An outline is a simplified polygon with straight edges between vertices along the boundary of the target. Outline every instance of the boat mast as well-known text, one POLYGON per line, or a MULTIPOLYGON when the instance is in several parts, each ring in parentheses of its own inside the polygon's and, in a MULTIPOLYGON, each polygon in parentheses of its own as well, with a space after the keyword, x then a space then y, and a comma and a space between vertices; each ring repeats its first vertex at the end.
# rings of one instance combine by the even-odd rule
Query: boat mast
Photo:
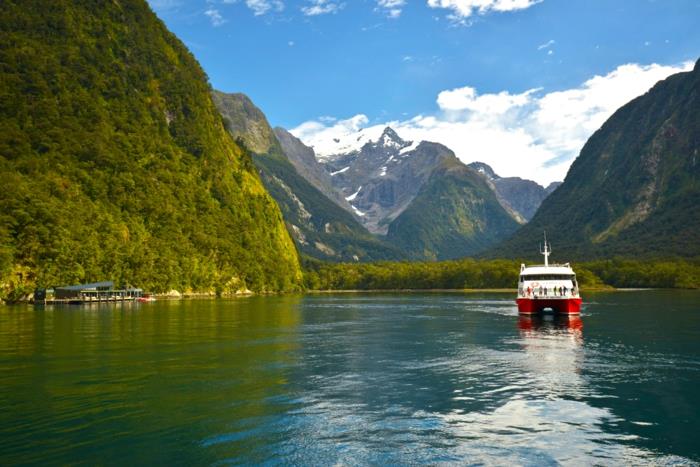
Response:
POLYGON ((548 268, 548 258, 551 253, 551 244, 548 244, 546 238, 546 231, 544 231, 544 246, 540 248, 540 252, 544 255, 544 266, 548 268))

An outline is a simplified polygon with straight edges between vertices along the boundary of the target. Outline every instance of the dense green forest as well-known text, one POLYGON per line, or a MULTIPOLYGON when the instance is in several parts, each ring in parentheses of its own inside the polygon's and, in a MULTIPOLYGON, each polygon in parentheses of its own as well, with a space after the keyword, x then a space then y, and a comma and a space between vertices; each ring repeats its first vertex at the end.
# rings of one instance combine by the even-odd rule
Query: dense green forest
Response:
MULTIPOLYGON (((466 259, 438 262, 384 262, 368 264, 330 264, 306 259, 305 264, 305 286, 312 290, 385 290, 418 289, 461 289, 516 288, 521 261, 513 260, 480 260, 466 259)), ((650 287, 657 288, 700 288, 700 259, 689 261, 682 260, 644 261, 620 259, 571 264, 577 274, 578 281, 583 289, 614 287, 619 288, 650 287)))
POLYGON ((212 101, 208 78, 189 51, 158 19, 144 0, 101 2, 70 0, 5 0, 0 3, 0 217, 0 298, 17 298, 35 287, 111 279, 120 284, 133 284, 156 292, 169 290, 233 292, 246 288, 256 291, 283 291, 300 289, 302 278, 297 252, 285 228, 278 206, 264 189, 250 155, 233 141, 212 101))

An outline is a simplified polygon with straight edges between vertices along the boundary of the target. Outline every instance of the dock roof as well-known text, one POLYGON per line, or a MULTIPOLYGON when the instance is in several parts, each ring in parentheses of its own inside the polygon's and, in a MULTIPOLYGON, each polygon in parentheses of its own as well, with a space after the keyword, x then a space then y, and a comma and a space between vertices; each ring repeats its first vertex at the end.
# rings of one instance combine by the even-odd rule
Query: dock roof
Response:
POLYGON ((106 288, 111 289, 114 285, 114 281, 105 281, 99 282, 86 284, 82 284, 67 286, 62 286, 56 287, 56 289, 65 290, 71 290, 75 291, 95 289, 102 289, 106 288))

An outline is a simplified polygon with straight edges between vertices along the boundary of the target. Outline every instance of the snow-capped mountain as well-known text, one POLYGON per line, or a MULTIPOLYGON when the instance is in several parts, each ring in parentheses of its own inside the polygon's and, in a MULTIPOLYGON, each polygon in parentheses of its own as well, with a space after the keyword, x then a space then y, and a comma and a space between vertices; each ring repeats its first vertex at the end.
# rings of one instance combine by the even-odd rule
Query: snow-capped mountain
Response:
MULTIPOLYGON (((313 142, 316 148, 321 148, 321 153, 316 151, 316 158, 329 176, 333 188, 339 192, 344 202, 339 204, 348 209, 373 233, 386 234, 390 223, 406 209, 435 170, 447 161, 456 165, 463 165, 447 147, 437 143, 403 140, 390 126, 379 132, 376 126, 326 138, 316 136, 313 142)), ((545 189, 535 182, 514 177, 499 177, 488 164, 473 162, 468 167, 483 177, 504 209, 520 224, 526 223, 534 214, 542 200, 558 185, 554 184, 545 189)))
MULTIPOLYGON (((437 143, 404 141, 393 129, 387 127, 375 140, 369 139, 358 149, 353 149, 347 153, 326 155, 321 161, 330 174, 333 186, 342 193, 351 206, 354 213, 371 232, 383 234, 387 232, 389 223, 401 213, 413 199, 436 167, 445 159, 456 157, 449 149, 437 143)), ((367 136, 363 134, 357 137, 362 140, 367 136)))
POLYGON ((319 162, 323 162, 338 155, 342 155, 360 151, 365 144, 372 142, 376 142, 381 138, 383 131, 382 126, 374 126, 367 128, 358 128, 361 122, 355 122, 348 127, 346 132, 339 133, 335 132, 331 135, 323 132, 315 133, 307 139, 300 135, 306 145, 313 149, 319 162))
MULTIPOLYGON (((305 164, 300 171, 308 180, 324 178, 340 195, 342 200, 339 204, 350 211, 372 233, 386 235, 391 244, 401 249, 407 258, 429 260, 454 258, 477 253, 513 233, 523 219, 517 212, 499 198, 492 179, 500 178, 487 166, 472 168, 462 163, 449 148, 437 143, 404 140, 389 126, 380 132, 360 130, 329 142, 318 138, 314 140, 315 146, 327 148, 320 158, 316 154, 316 164, 309 165, 310 157, 305 158, 305 164), (318 168, 323 168, 326 177, 318 177, 318 168), (336 148, 346 151, 333 153, 336 148)), ((288 157, 294 158, 293 151, 287 149, 288 157)), ((307 147, 309 154, 314 151, 307 147)))

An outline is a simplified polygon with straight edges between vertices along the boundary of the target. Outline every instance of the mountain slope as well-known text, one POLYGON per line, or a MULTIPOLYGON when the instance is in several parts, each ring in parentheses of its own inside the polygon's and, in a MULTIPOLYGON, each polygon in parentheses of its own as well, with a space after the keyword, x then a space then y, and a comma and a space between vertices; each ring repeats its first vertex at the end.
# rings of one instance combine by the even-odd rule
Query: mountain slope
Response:
POLYGON ((400 259, 401 252, 376 238, 364 229, 351 214, 332 201, 298 172, 287 157, 263 113, 244 94, 228 94, 217 92, 215 100, 227 122, 227 127, 233 136, 240 139, 246 147, 256 150, 253 159, 260 172, 263 182, 280 207, 289 230, 301 252, 314 258, 332 261, 359 261, 400 259))
POLYGON ((495 249, 494 254, 503 255, 523 254, 535 250, 538 240, 545 229, 555 248, 572 258, 590 258, 613 255, 640 256, 676 255, 685 256, 700 256, 700 106, 700 60, 693 71, 674 75, 656 84, 651 90, 622 107, 590 138, 571 167, 563 184, 546 199, 533 219, 510 239, 495 249))
POLYGON ((430 260, 441 260, 458 258, 475 254, 513 233, 519 227, 515 220, 505 211, 484 179, 475 171, 463 165, 456 158, 442 162, 440 167, 434 171, 406 210, 401 213, 389 226, 387 238, 405 250, 411 259, 430 260))
POLYGON ((301 286, 301 273, 295 248, 285 228, 278 208, 263 187, 250 158, 228 135, 211 98, 206 75, 184 45, 166 29, 143 0, 104 1, 97 9, 92 2, 21 0, 0 3, 0 64, 0 217, 0 282, 6 293, 32 287, 110 279, 158 291, 170 289, 231 292, 248 287, 254 290, 291 290, 301 286))
POLYGON ((489 165, 481 162, 474 162, 467 165, 484 176, 489 184, 496 193, 499 200, 505 209, 513 213, 514 218, 521 223, 525 223, 532 218, 544 199, 562 183, 560 182, 553 182, 546 188, 533 181, 520 178, 521 177, 501 177, 497 175, 489 165))
POLYGON ((213 89, 212 96, 215 105, 222 115, 226 129, 235 137, 242 138, 247 148, 255 154, 265 154, 271 152, 277 145, 276 138, 264 114, 245 94, 239 93, 228 94, 213 89))
POLYGON ((286 130, 278 127, 273 129, 275 135, 281 146, 283 153, 299 173, 310 183, 330 199, 343 208, 352 213, 352 209, 350 205, 340 192, 335 190, 332 183, 331 176, 325 169, 316 159, 314 150, 306 145, 286 130))
POLYGON ((390 223, 402 212, 406 209, 433 172, 443 161, 455 157, 447 147, 436 143, 403 141, 392 128, 387 127, 377 140, 369 140, 359 150, 324 158, 324 163, 331 174, 333 185, 350 203, 354 212, 359 216, 363 224, 373 233, 385 234, 390 223))

